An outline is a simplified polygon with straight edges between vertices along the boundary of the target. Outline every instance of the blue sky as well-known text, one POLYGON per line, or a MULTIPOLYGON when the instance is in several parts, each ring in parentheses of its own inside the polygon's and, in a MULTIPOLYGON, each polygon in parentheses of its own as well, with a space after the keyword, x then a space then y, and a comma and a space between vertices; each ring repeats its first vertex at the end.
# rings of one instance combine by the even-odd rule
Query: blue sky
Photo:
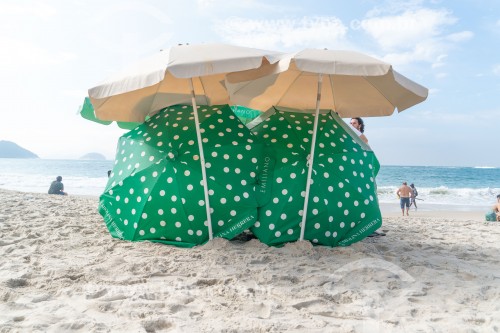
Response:
POLYGON ((387 165, 500 166, 499 136, 500 116, 500 1, 467 0, 447 1, 367 1, 223 0, 93 1, 59 0, 15 1, 3 0, 0 4, 0 95, 1 107, 0 140, 12 141, 47 159, 76 159, 89 152, 99 152, 111 160, 114 156, 117 138, 125 132, 114 125, 104 126, 81 119, 77 114, 89 87, 95 86, 111 74, 145 56, 178 43, 220 42, 287 52, 310 48, 344 49, 360 51, 391 63, 397 71, 428 88, 430 92, 427 101, 405 111, 388 117, 366 118, 366 134, 381 163, 387 165))

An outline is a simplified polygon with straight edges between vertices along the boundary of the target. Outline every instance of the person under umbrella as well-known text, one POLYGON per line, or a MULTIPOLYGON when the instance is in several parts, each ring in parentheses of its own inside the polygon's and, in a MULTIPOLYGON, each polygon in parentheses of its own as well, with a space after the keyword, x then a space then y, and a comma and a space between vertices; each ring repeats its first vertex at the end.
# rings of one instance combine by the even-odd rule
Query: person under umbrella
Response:
POLYGON ((363 119, 359 117, 358 117, 351 118, 350 123, 350 124, 358 135, 361 140, 367 144, 368 144, 368 140, 364 133, 364 127, 365 127, 363 119))

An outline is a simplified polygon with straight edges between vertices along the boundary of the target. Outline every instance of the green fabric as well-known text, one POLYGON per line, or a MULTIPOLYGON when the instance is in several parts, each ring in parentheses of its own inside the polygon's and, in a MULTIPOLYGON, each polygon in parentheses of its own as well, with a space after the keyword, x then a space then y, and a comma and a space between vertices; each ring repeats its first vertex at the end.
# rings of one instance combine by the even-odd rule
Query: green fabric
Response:
POLYGON ((492 210, 490 211, 489 212, 485 214, 485 220, 488 221, 494 221, 498 220, 496 218, 496 213, 492 210))
POLYGON ((130 130, 133 129, 137 126, 141 124, 142 123, 130 122, 116 122, 116 123, 118 127, 126 130, 130 130))
MULTIPOLYGON (((381 226, 381 215, 378 203, 375 179, 380 166, 374 154, 344 123, 335 113, 321 113, 319 119, 316 146, 305 233, 305 239, 317 244, 332 246, 345 246, 361 240, 381 226)), ((275 153, 272 181, 268 182, 268 189, 271 193, 270 201, 259 208, 258 222, 251 228, 252 232, 263 242, 269 245, 279 245, 299 239, 307 176, 307 160, 310 150, 314 118, 314 114, 295 112, 286 112, 273 108, 262 116, 263 121, 252 128, 254 135, 265 141, 275 153)), ((248 125, 254 126, 255 122, 248 125)))
POLYGON ((85 119, 99 123, 104 125, 108 125, 112 123, 112 121, 106 121, 98 119, 95 115, 93 106, 90 101, 89 97, 85 97, 83 105, 80 111, 80 115, 85 119))
MULTIPOLYGON (((178 105, 164 109, 147 121, 121 137, 118 144, 114 167, 104 192, 100 197, 99 209, 112 236, 117 238, 135 241, 152 241, 184 247, 190 247, 205 243, 209 239, 202 181, 200 160, 193 114, 191 105, 178 105)), ((257 207, 262 198, 257 195, 261 186, 258 181, 263 165, 264 145, 254 141, 251 133, 232 112, 229 106, 199 106, 200 125, 206 165, 213 232, 214 237, 232 238, 254 224, 257 218, 257 207)))
MULTIPOLYGON (((111 121, 106 121, 98 119, 95 115, 94 109, 88 97, 86 97, 79 113, 83 118, 100 124, 107 125, 111 124, 113 122, 111 121)), ((120 128, 129 130, 134 128, 139 125, 140 125, 140 123, 132 122, 116 122, 117 124, 120 128)))
POLYGON ((262 112, 258 110, 253 109, 242 106, 231 106, 231 108, 236 116, 245 124, 249 123, 252 120, 259 116, 262 112))

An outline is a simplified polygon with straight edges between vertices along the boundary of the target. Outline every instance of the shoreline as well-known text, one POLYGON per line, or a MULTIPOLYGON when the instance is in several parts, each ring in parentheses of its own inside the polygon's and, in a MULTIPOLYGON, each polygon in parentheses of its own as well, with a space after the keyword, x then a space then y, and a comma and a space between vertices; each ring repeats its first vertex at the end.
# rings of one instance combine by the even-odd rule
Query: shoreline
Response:
MULTIPOLYGON (((470 213, 483 214, 483 215, 493 206, 494 202, 492 201, 491 205, 456 205, 442 204, 419 202, 418 210, 416 212, 412 206, 410 209, 410 216, 413 212, 418 213, 418 216, 422 216, 421 213, 428 216, 434 212, 439 216, 443 214, 450 214, 459 217, 460 214, 470 215, 470 213)), ((379 206, 383 216, 395 216, 402 212, 399 205, 399 200, 395 200, 394 203, 383 202, 379 202, 379 206)), ((99 200, 100 195, 90 194, 71 194, 70 192, 68 196, 86 198, 99 200)), ((0 187, 0 191, 7 191, 28 194, 46 194, 46 192, 40 192, 24 191, 4 188, 0 187)))
MULTIPOLYGON (((454 206, 448 205, 427 204, 423 205, 419 205, 416 211, 412 206, 409 211, 409 218, 416 217, 453 218, 451 219, 468 220, 485 221, 485 214, 492 207, 486 206, 462 206, 458 205, 454 206)), ((403 217, 399 204, 380 203, 380 208, 383 218, 392 217, 403 217)))

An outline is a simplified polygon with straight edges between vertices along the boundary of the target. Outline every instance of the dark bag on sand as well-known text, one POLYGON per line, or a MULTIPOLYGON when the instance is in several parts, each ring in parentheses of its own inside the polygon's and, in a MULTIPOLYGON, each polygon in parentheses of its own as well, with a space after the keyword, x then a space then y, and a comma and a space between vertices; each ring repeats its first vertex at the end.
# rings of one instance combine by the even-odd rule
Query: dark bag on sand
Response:
POLYGON ((496 213, 493 211, 491 211, 485 214, 486 221, 496 221, 496 213))

